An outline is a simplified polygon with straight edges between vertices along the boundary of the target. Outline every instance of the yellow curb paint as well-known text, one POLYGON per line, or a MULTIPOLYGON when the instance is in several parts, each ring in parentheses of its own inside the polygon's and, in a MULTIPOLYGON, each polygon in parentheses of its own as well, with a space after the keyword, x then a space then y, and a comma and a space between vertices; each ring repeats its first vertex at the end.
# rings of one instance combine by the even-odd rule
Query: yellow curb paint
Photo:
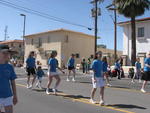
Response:
POLYGON ((17 86, 26 87, 25 85, 20 84, 16 84, 17 86))
MULTIPOLYGON (((107 109, 110 109, 115 111, 119 111, 124 113, 135 113, 135 112, 127 111, 127 110, 119 109, 114 107, 110 107, 110 106, 100 106, 99 104, 93 104, 89 102, 89 100, 88 99, 83 99, 84 98, 74 99, 70 97, 70 98, 68 94, 65 94, 65 93, 57 93, 58 96, 64 96, 65 98, 67 98, 67 99, 71 99, 72 101, 78 101, 78 102, 82 102, 82 103, 90 104, 91 105, 102 107, 107 109), (66 96, 66 97, 65 96, 66 96), (67 96, 68 96, 68 97, 67 96)), ((20 87, 26 87, 25 85, 22 84, 16 84, 17 86, 20 86, 20 87)), ((118 89, 118 88, 115 88, 115 89, 118 89)), ((51 94, 50 94, 51 95, 51 94)))

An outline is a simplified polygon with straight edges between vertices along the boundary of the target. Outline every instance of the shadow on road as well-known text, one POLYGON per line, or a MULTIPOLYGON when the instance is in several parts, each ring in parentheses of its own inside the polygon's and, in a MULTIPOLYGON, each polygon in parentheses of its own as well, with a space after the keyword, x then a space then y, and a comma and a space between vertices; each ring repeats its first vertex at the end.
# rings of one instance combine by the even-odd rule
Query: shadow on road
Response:
POLYGON ((82 83, 93 84, 91 82, 80 82, 78 83, 82 83))
MULTIPOLYGON (((45 92, 46 90, 46 88, 38 89, 40 88, 36 88, 31 90, 34 90, 32 91, 41 92, 45 92)), ((63 91, 56 91, 59 93, 63 93, 63 91)), ((49 92, 53 92, 52 89, 49 89, 49 92)))
MULTIPOLYGON (((79 99, 90 99, 90 97, 85 97, 81 95, 72 95, 64 94, 63 91, 57 91, 57 94, 54 95, 59 96, 61 96, 65 98, 79 99)), ((31 89, 34 91, 39 92, 45 92, 46 90, 46 88, 38 89, 39 88, 35 89, 31 89)), ((50 92, 53 92, 51 88, 50 91, 50 92)), ((54 93, 52 93, 52 94, 53 94, 54 93)))
POLYGON ((134 109, 132 108, 143 109, 147 109, 147 108, 135 105, 131 105, 123 104, 116 104, 112 105, 107 105, 111 107, 122 108, 127 108, 134 109))
POLYGON ((90 99, 90 97, 85 97, 81 95, 66 95, 63 97, 66 97, 74 99, 90 99))

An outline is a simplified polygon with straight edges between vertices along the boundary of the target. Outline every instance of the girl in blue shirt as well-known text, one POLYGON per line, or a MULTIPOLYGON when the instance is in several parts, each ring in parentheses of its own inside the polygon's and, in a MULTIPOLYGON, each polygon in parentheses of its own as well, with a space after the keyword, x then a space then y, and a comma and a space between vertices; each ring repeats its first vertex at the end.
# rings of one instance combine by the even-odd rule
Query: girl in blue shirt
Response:
POLYGON ((100 51, 96 53, 95 58, 95 59, 92 63, 92 68, 94 73, 92 78, 92 82, 93 86, 91 93, 91 97, 90 102, 94 104, 95 103, 94 98, 95 93, 98 87, 99 89, 100 87, 100 100, 99 104, 102 105, 104 105, 104 87, 105 85, 103 73, 103 67, 101 59, 102 54, 100 51))
POLYGON ((68 61, 67 65, 68 67, 68 72, 69 70, 68 74, 67 79, 66 81, 70 81, 71 70, 73 72, 73 76, 72 81, 75 82, 75 73, 76 75, 75 68, 75 56, 76 55, 72 54, 68 61))
POLYGON ((36 67, 35 54, 35 52, 33 51, 31 51, 28 58, 27 58, 26 62, 27 76, 27 88, 32 88, 36 78, 36 70, 35 72, 36 67), (33 77, 31 85, 30 83, 30 78, 31 74, 33 77))
POLYGON ((107 59, 108 58, 104 57, 102 59, 103 71, 103 73, 106 78, 107 86, 111 87, 111 85, 109 81, 109 77, 108 79, 109 76, 107 68, 108 70, 108 66, 107 59))
POLYGON ((134 80, 136 76, 139 80, 140 83, 141 81, 141 67, 140 58, 137 58, 135 64, 136 71, 133 77, 131 82, 135 83, 134 82, 134 80))
POLYGON ((36 87, 37 87, 41 89, 42 89, 41 82, 42 84, 42 77, 45 75, 43 71, 41 66, 38 66, 37 71, 36 75, 37 73, 37 78, 38 82, 37 80, 36 87))
POLYGON ((13 113, 13 104, 16 105, 18 100, 17 97, 16 87, 15 80, 17 78, 13 68, 12 65, 8 64, 9 58, 10 60, 10 52, 11 52, 8 46, 6 45, 0 45, 0 113, 2 112, 1 109, 1 107, 4 107, 5 111, 5 113, 13 113))
POLYGON ((121 79, 120 70, 121 66, 118 59, 117 61, 116 59, 115 66, 115 70, 117 73, 118 79, 121 79))
POLYGON ((141 92, 146 93, 145 88, 146 85, 149 80, 150 82, 150 52, 147 53, 147 58, 145 58, 144 65, 144 75, 142 77, 143 81, 144 80, 141 90, 141 92))
POLYGON ((56 51, 52 51, 50 58, 48 62, 48 67, 49 67, 48 71, 47 75, 48 73, 48 81, 47 85, 46 94, 50 94, 50 86, 54 77, 56 79, 56 83, 53 89, 54 94, 56 94, 57 88, 60 83, 61 80, 57 71, 57 67, 62 73, 66 73, 63 71, 62 70, 62 69, 58 67, 58 62, 56 58, 55 57, 57 56, 57 52, 56 51))

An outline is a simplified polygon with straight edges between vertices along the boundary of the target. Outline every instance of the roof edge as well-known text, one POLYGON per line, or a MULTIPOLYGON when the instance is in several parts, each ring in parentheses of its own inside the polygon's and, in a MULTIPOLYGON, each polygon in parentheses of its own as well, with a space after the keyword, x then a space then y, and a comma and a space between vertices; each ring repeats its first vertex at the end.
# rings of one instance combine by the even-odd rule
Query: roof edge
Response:
POLYGON ((4 44, 11 43, 23 43, 23 40, 8 40, 6 41, 0 41, 0 44, 4 44))
MULTIPOLYGON (((150 21, 150 17, 145 17, 147 18, 136 19, 136 22, 141 22, 150 21)), ((128 24, 132 23, 130 22, 132 21, 124 21, 126 22, 121 22, 117 23, 117 25, 122 26, 128 24)))
POLYGON ((94 37, 94 35, 87 34, 80 32, 69 30, 61 28, 61 29, 52 30, 48 31, 42 32, 37 33, 24 36, 27 38, 32 36, 41 35, 46 33, 59 32, 57 31, 69 32, 76 33, 84 35, 91 37, 95 38, 94 37))

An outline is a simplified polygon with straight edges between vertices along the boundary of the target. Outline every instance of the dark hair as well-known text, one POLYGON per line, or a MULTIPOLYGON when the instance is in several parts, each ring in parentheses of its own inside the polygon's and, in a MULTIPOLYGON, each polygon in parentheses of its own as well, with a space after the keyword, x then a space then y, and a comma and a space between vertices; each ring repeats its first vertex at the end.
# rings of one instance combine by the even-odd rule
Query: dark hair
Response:
POLYGON ((75 54, 71 54, 72 57, 76 55, 75 54))
POLYGON ((50 55, 50 58, 54 58, 54 56, 58 53, 56 51, 52 51, 50 55))
POLYGON ((137 56, 136 61, 141 59, 138 57, 137 56))
POLYGON ((38 66, 38 70, 42 68, 41 66, 38 66))
POLYGON ((102 57, 102 53, 103 52, 99 51, 95 53, 94 58, 94 59, 98 59, 97 55, 101 55, 102 57))
POLYGON ((54 58, 54 54, 50 54, 50 58, 54 58))
POLYGON ((120 60, 118 59, 115 61, 118 62, 120 60))
POLYGON ((95 54, 94 57, 94 59, 98 59, 97 54, 95 54))
POLYGON ((34 54, 36 52, 32 51, 30 52, 28 57, 31 57, 33 53, 34 54))
POLYGON ((83 58, 82 61, 85 61, 85 58, 83 58))

